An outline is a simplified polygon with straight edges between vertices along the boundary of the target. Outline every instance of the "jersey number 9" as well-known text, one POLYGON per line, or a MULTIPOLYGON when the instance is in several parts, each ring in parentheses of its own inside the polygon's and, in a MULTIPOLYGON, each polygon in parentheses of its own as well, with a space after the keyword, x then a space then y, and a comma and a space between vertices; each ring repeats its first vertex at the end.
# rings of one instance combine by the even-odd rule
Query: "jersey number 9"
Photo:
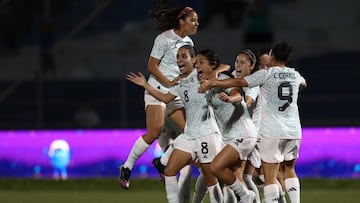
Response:
POLYGON ((278 98, 281 100, 285 100, 287 101, 284 105, 279 107, 279 111, 285 111, 289 106, 292 102, 293 100, 292 95, 293 97, 293 88, 289 81, 285 81, 287 82, 282 82, 278 87, 278 98))

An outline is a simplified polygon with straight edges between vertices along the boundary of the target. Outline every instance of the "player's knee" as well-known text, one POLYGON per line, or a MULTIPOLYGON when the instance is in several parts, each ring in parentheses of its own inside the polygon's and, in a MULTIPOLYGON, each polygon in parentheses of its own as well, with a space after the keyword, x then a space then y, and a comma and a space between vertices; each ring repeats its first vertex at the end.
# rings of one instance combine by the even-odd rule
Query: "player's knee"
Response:
POLYGON ((295 168, 295 160, 290 160, 292 161, 284 161, 284 169, 287 170, 292 169, 290 168, 295 168))
POLYGON ((176 173, 171 167, 167 166, 166 166, 164 170, 165 177, 166 176, 173 176, 177 175, 177 171, 176 173))
POLYGON ((159 135, 160 137, 162 127, 158 126, 156 127, 148 128, 147 131, 146 135, 148 140, 155 140, 155 139, 159 138, 159 135))

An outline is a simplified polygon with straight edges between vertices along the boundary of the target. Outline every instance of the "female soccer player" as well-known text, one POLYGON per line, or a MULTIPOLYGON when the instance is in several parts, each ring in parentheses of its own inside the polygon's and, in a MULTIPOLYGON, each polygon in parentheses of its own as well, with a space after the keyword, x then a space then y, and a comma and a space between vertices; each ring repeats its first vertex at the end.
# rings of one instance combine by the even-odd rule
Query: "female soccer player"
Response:
MULTIPOLYGON (((160 4, 151 12, 151 16, 158 20, 160 28, 163 32, 156 37, 153 46, 148 63, 148 69, 151 74, 148 79, 148 83, 153 87, 165 93, 169 91, 169 88, 178 84, 179 68, 176 63, 176 55, 178 48, 184 45, 189 45, 193 46, 193 42, 189 36, 196 34, 198 27, 198 15, 192 8, 188 7, 179 8, 171 5, 164 5, 163 1, 159 1, 160 4)), ((159 136, 164 124, 164 117, 166 115, 183 130, 185 125, 185 118, 183 105, 180 99, 176 98, 171 102, 166 104, 154 97, 145 89, 144 95, 146 118, 146 126, 147 132, 143 136, 138 138, 134 144, 125 163, 119 169, 119 181, 122 187, 126 189, 130 188, 130 179, 131 171, 135 163, 139 158, 159 136)))
MULTIPOLYGON (((255 194, 247 189, 243 180, 243 174, 245 163, 249 154, 253 149, 256 143, 257 131, 247 110, 246 104, 238 88, 214 88, 209 91, 208 103, 214 108, 214 114, 223 137, 223 140, 226 145, 222 150, 215 158, 211 164, 211 171, 235 192, 238 197, 240 197, 240 202, 251 202, 255 199, 255 194)), ((197 55, 196 67, 200 75, 204 74, 207 75, 214 71, 220 63, 217 54, 212 50, 202 50, 197 55)), ((230 77, 220 73, 218 79, 224 79, 230 77)), ((223 189, 225 197, 227 193, 227 187, 223 189)), ((232 202, 238 200, 230 198, 232 202)), ((226 199, 225 203, 230 199, 226 199)))
POLYGON ((190 163, 191 160, 197 159, 200 164, 208 189, 210 198, 210 202, 222 202, 222 193, 216 177, 210 172, 210 164, 215 155, 220 151, 222 144, 221 136, 218 131, 218 127, 214 118, 213 113, 207 102, 207 94, 200 94, 197 89, 200 87, 200 83, 197 72, 194 68, 195 58, 195 52, 192 46, 186 45, 179 48, 177 56, 177 61, 181 74, 181 78, 178 85, 170 88, 169 93, 164 93, 153 87, 147 82, 142 74, 137 75, 132 73, 128 74, 127 79, 138 85, 142 86, 151 94, 160 100, 168 103, 179 97, 184 104, 186 116, 186 127, 183 134, 175 140, 174 149, 165 168, 165 185, 168 202, 179 202, 177 179, 177 174, 181 168, 190 163))
MULTIPOLYGON (((237 78, 241 78, 251 74, 257 70, 257 61, 256 56, 252 50, 245 49, 240 51, 236 58, 234 66, 235 70, 234 69, 233 75, 237 78)), ((256 195, 256 203, 260 203, 260 195, 257 187, 252 178, 256 168, 260 170, 261 163, 261 159, 258 150, 256 146, 249 156, 245 166, 243 178, 248 188, 253 191, 256 195)), ((258 130, 258 122, 257 116, 253 116, 253 112, 256 105, 256 101, 260 91, 259 87, 257 86, 251 88, 247 87, 243 87, 241 88, 244 93, 245 97, 246 106, 254 123, 257 130, 258 130)), ((255 108, 255 114, 257 114, 258 110, 257 112, 255 108)))
POLYGON ((274 202, 278 202, 279 198, 279 189, 276 183, 280 162, 285 161, 285 185, 291 202, 300 202, 300 183, 295 171, 295 164, 298 156, 301 139, 301 127, 297 103, 298 95, 300 88, 307 86, 304 78, 294 69, 286 66, 292 48, 287 44, 283 42, 275 45, 271 50, 270 55, 270 68, 267 70, 260 70, 250 75, 243 78, 220 80, 204 80, 199 90, 201 93, 212 87, 218 86, 223 87, 230 87, 234 86, 243 87, 249 86, 250 87, 260 85, 261 92, 259 96, 259 100, 258 107, 261 113, 261 122, 259 131, 260 135, 259 150, 261 157, 265 177, 264 196, 265 203, 274 202))
MULTIPOLYGON (((255 184, 253 180, 252 175, 257 172, 261 181, 264 182, 264 176, 260 167, 261 165, 261 160, 260 156, 257 145, 250 155, 245 168, 244 175, 244 180, 249 189, 250 189, 256 193, 256 202, 260 203, 260 195, 258 189, 255 184)), ((256 63, 256 57, 254 53, 250 50, 242 50, 238 56, 235 62, 235 77, 242 78, 251 74, 257 70, 256 63)), ((250 113, 255 112, 251 115, 255 125, 258 130, 261 115, 259 110, 256 107, 256 101, 261 89, 257 86, 251 88, 247 87, 242 87, 243 90, 246 96, 245 99, 250 113)), ((259 69, 268 69, 269 63, 269 51, 265 52, 263 51, 259 58, 259 69)), ((277 183, 279 187, 280 193, 280 197, 279 202, 284 203, 286 202, 285 195, 284 190, 283 192, 281 181, 282 180, 279 176, 277 183)), ((280 170, 279 175, 283 172, 280 170)), ((263 185, 258 186, 263 188, 263 185)))

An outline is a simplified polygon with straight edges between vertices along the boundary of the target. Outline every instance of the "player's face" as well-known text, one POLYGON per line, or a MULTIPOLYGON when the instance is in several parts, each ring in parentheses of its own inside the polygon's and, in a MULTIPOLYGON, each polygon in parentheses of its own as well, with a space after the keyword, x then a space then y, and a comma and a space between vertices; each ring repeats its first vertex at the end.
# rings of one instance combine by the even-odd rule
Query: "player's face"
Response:
POLYGON ((265 54, 261 55, 259 59, 260 59, 260 62, 259 69, 268 69, 270 60, 270 58, 268 54, 265 54))
POLYGON ((180 29, 184 30, 184 32, 188 35, 193 35, 197 33, 198 25, 199 27, 198 17, 197 13, 193 11, 188 14, 184 20, 181 19, 180 22, 180 29))
POLYGON ((204 75, 206 75, 210 74, 213 70, 214 66, 210 64, 208 59, 202 55, 198 54, 196 57, 196 61, 195 66, 199 74, 200 78, 204 75))
POLYGON ((241 78, 246 76, 250 74, 251 74, 251 72, 254 67, 254 65, 251 65, 251 62, 249 58, 246 54, 241 53, 241 54, 238 55, 235 61, 234 67, 235 65, 236 76, 237 78, 241 78))
POLYGON ((192 72, 194 68, 195 58, 192 58, 190 53, 189 50, 183 47, 182 47, 178 49, 177 56, 177 64, 179 68, 181 75, 187 76, 188 75, 192 72))

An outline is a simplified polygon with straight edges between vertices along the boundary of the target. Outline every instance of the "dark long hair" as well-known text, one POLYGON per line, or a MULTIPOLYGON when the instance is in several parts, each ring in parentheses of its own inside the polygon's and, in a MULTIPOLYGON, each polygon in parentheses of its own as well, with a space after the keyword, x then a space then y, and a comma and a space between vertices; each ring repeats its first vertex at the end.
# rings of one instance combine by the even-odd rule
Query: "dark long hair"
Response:
POLYGON ((155 8, 149 11, 149 16, 153 18, 157 21, 158 26, 156 27, 160 30, 163 31, 174 28, 178 28, 180 27, 179 20, 181 19, 185 19, 188 15, 190 13, 194 11, 193 8, 180 6, 174 3, 167 0, 158 0, 155 8))
POLYGON ((214 69, 216 69, 221 63, 219 55, 213 50, 209 49, 204 49, 200 51, 197 54, 204 56, 208 60, 210 65, 214 65, 215 66, 214 69))
POLYGON ((283 42, 276 44, 271 50, 271 54, 275 56, 275 59, 280 62, 287 63, 289 59, 290 55, 291 51, 292 53, 293 48, 286 43, 284 42, 283 42))

